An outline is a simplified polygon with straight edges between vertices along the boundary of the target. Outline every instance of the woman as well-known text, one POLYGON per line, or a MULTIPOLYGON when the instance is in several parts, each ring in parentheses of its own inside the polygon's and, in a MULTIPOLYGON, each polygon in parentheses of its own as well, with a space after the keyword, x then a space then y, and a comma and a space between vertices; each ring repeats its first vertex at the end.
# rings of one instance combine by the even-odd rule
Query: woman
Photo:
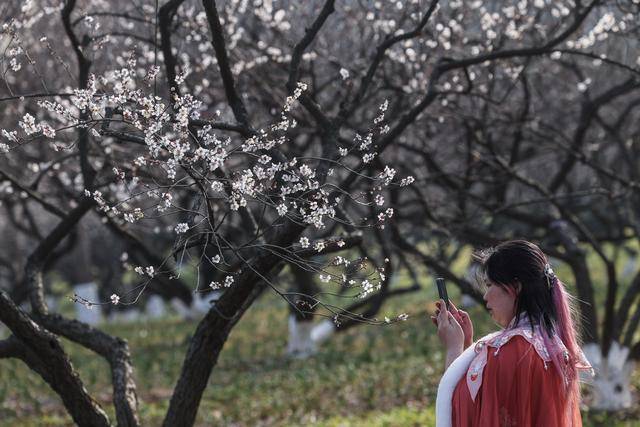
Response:
POLYGON ((582 425, 579 408, 578 370, 591 368, 580 350, 571 315, 570 298, 561 282, 554 274, 545 255, 535 244, 521 240, 504 242, 479 258, 487 289, 484 298, 491 317, 504 329, 486 336, 473 344, 473 327, 468 315, 451 304, 449 310, 440 300, 433 322, 438 326, 438 335, 446 349, 446 370, 439 385, 436 406, 437 426, 518 426, 573 427, 582 425))

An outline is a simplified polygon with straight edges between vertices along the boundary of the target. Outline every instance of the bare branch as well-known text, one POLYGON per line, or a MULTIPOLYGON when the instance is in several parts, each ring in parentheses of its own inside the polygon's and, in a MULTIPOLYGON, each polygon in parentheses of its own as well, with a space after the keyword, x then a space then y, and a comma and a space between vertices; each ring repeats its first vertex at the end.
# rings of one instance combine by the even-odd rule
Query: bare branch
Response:
POLYGON ((50 331, 73 341, 93 351, 106 359, 110 365, 112 377, 113 391, 113 400, 116 411, 116 418, 119 426, 134 427, 140 425, 137 415, 138 402, 135 383, 133 379, 133 371, 128 344, 125 340, 113 337, 98 329, 75 320, 66 319, 58 314, 50 314, 38 317, 38 321, 50 331))
POLYGON ((312 43, 330 15, 334 12, 334 0, 327 0, 319 14, 312 24, 311 27, 305 30, 305 34, 301 40, 294 47, 291 60, 289 67, 289 76, 287 84, 287 88, 291 94, 295 89, 300 77, 300 65, 302 58, 304 52, 312 43))
MULTIPOLYGON (((158 22, 161 38, 161 49, 163 53, 166 74, 170 93, 180 94, 178 85, 176 82, 176 71, 177 61, 172 50, 171 38, 172 34, 171 28, 171 24, 178 9, 184 2, 184 0, 168 0, 160 9, 158 15, 158 22)), ((172 98, 170 102, 174 102, 172 98)))
POLYGON ((413 30, 392 36, 388 36, 376 49, 375 54, 366 74, 362 79, 360 87, 353 100, 348 103, 348 109, 346 103, 341 107, 341 111, 338 115, 341 119, 341 123, 345 121, 353 112, 360 103, 366 94, 377 70, 384 58, 388 49, 400 42, 414 38, 419 36, 435 11, 438 4, 439 0, 432 0, 428 9, 418 24, 413 30))
POLYGON ((241 125, 247 129, 252 129, 247 111, 241 98, 238 94, 235 86, 235 82, 231 71, 230 62, 225 44, 223 30, 218 13, 215 0, 203 0, 203 6, 205 10, 211 33, 212 41, 225 90, 228 102, 234 114, 235 118, 241 125))
POLYGON ((576 162, 576 156, 572 153, 581 153, 580 148, 584 141, 587 131, 591 125, 592 119, 596 117, 599 109, 608 103, 614 100, 618 97, 627 94, 631 91, 640 87, 640 83, 636 82, 632 77, 624 82, 609 89, 592 101, 588 101, 583 105, 577 128, 574 134, 573 142, 570 148, 570 153, 565 160, 563 164, 559 166, 558 171, 549 185, 549 192, 553 193, 557 191, 571 171, 576 162))
POLYGON ((16 187, 28 194, 30 199, 35 201, 43 207, 47 211, 59 217, 63 217, 67 214, 62 210, 44 199, 42 195, 28 187, 22 185, 18 180, 18 179, 7 172, 0 169, 0 175, 10 182, 16 187))
POLYGON ((22 343, 12 334, 9 338, 0 341, 0 358, 20 358, 24 351, 24 347, 22 343))

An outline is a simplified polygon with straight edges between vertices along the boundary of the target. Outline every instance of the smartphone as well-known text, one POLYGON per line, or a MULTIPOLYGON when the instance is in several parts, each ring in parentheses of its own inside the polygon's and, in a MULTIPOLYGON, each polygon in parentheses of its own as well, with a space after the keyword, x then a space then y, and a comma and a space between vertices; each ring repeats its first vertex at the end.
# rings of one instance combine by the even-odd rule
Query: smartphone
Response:
POLYGON ((438 277, 437 279, 436 277, 436 284, 439 296, 440 299, 444 300, 444 301, 446 305, 447 309, 449 309, 450 305, 448 296, 446 288, 445 281, 443 278, 438 277))

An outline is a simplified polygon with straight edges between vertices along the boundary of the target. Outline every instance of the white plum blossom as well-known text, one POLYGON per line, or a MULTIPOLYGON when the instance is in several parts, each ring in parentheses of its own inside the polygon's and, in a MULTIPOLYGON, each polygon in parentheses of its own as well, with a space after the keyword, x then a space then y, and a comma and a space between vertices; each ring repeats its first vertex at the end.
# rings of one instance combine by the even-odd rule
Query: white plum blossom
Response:
POLYGON ((218 181, 213 181, 211 184, 211 188, 214 192, 218 193, 222 193, 224 190, 224 186, 222 182, 218 181))
POLYGON ((15 72, 19 71, 22 67, 21 63, 16 59, 18 58, 12 58, 10 61, 10 66, 11 70, 15 72))
POLYGON ((307 88, 306 84, 302 82, 298 82, 295 90, 292 96, 287 97, 285 104, 284 109, 286 112, 290 111, 293 104, 301 95, 307 88))
POLYGON ((327 274, 328 275, 324 275, 320 274, 319 276, 319 280, 324 283, 328 283, 331 279, 331 275, 327 274))
POLYGON ((163 202, 156 207, 159 212, 163 212, 167 210, 172 204, 173 196, 169 193, 162 193, 161 197, 162 201, 163 202))
POLYGON ((106 201, 103 197, 102 191, 96 190, 92 193, 89 190, 85 189, 83 194, 87 197, 90 197, 98 204, 101 209, 105 211, 109 211, 111 209, 106 205, 106 201))
POLYGON ((125 172, 118 169, 119 168, 114 167, 113 169, 112 167, 112 171, 116 177, 116 179, 124 180, 125 178, 125 172))
POLYGON ((374 284, 369 281, 369 280, 366 279, 361 282, 362 291, 359 295, 360 298, 363 298, 376 291, 380 289, 381 288, 381 284, 380 283, 374 284))
POLYGON ((151 66, 148 71, 147 74, 146 78, 150 80, 155 78, 159 72, 160 71, 160 67, 158 66, 151 66))
POLYGON ((395 176, 396 172, 396 170, 388 166, 385 166, 385 168, 383 172, 378 176, 378 178, 384 181, 385 185, 389 185, 395 176))
POLYGON ((590 78, 586 78, 586 79, 582 81, 577 84, 577 88, 579 92, 585 92, 588 88, 592 81, 590 78))
POLYGON ((174 229, 177 234, 181 234, 186 233, 189 229, 189 225, 186 223, 180 223, 176 225, 174 229))
POLYGON ((220 255, 217 254, 211 258, 211 262, 214 264, 218 264, 221 260, 221 259, 220 255))
POLYGON ((399 185, 402 187, 407 186, 415 182, 415 178, 412 176, 407 176, 401 180, 399 185))
POLYGON ((48 124, 43 122, 40 126, 42 132, 45 137, 52 139, 55 137, 56 133, 55 129, 54 129, 48 124))
POLYGON ((379 106, 379 114, 374 120, 374 124, 379 124, 384 120, 385 114, 387 110, 389 105, 388 100, 384 99, 386 100, 379 106))
POLYGON ((279 216, 283 216, 287 213, 288 209, 286 205, 283 203, 282 203, 278 205, 277 206, 276 208, 279 216))
POLYGON ((369 163, 372 161, 375 156, 375 154, 373 153, 368 153, 364 155, 362 159, 365 164, 369 163))
POLYGON ((347 264, 348 266, 350 262, 346 259, 345 258, 340 256, 336 256, 333 261, 333 265, 337 265, 338 266, 343 264, 344 262, 345 267, 347 264))
POLYGON ((115 305, 119 304, 120 298, 117 294, 115 294, 115 293, 111 295, 110 298, 112 304, 115 305))
POLYGON ((364 151, 368 149, 371 145, 373 141, 373 133, 369 133, 364 137, 363 138, 360 134, 356 134, 354 138, 354 142, 359 143, 358 148, 360 151, 364 151))
POLYGON ((40 126, 36 124, 35 118, 30 114, 26 113, 21 121, 18 122, 20 127, 27 135, 31 135, 40 131, 40 126))
POLYGON ((299 239, 299 243, 302 248, 307 248, 310 246, 310 242, 308 238, 306 237, 302 237, 299 239))
POLYGON ((234 277, 229 275, 225 277, 224 283, 224 287, 227 288, 231 287, 231 286, 234 282, 234 277))
POLYGON ((306 164, 305 164, 301 166, 300 165, 299 172, 302 177, 308 178, 312 178, 315 176, 315 172, 306 164))
POLYGON ((8 131, 4 129, 2 129, 2 133, 3 137, 4 137, 11 142, 16 142, 18 141, 17 136, 17 131, 8 131))
POLYGON ((349 71, 347 69, 343 68, 340 69, 340 74, 342 79, 345 80, 349 78, 349 71))

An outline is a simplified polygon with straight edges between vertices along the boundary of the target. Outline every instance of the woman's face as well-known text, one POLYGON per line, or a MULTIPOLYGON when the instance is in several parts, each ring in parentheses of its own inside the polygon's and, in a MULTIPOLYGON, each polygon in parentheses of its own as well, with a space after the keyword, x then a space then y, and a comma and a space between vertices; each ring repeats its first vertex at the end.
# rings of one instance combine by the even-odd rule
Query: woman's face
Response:
POLYGON ((515 315, 516 307, 516 291, 512 288, 508 287, 504 288, 488 281, 487 284, 487 289, 484 295, 484 299, 492 317, 501 327, 507 327, 515 315))

